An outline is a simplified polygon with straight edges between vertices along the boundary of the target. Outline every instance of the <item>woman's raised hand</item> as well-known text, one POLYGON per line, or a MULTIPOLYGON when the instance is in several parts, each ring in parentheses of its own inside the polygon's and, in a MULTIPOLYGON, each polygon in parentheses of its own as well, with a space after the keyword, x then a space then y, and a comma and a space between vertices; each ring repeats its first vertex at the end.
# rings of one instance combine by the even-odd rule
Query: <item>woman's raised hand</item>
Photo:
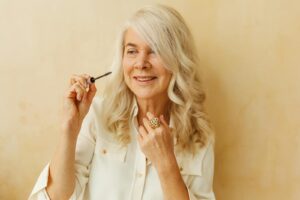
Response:
POLYGON ((166 165, 173 163, 172 161, 176 160, 174 152, 173 144, 173 140, 172 127, 170 129, 162 114, 159 119, 161 123, 159 127, 153 129, 150 124, 150 120, 155 117, 152 113, 148 112, 147 114, 147 118, 143 118, 143 126, 140 124, 139 129, 138 141, 142 151, 149 160, 153 163, 154 167, 159 168, 166 168, 166 165))
POLYGON ((94 83, 88 85, 88 81, 90 78, 90 76, 86 74, 80 75, 72 75, 70 79, 69 86, 64 96, 63 109, 62 130, 74 138, 77 138, 77 136, 81 127, 82 122, 84 118, 88 112, 93 99, 95 95, 97 90, 94 83))

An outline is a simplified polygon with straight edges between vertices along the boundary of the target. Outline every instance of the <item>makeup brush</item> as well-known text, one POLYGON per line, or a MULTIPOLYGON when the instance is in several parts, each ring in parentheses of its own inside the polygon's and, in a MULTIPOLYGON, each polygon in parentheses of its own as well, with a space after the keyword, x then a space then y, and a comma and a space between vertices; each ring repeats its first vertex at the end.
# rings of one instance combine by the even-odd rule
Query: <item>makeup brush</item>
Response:
POLYGON ((96 80, 106 76, 112 73, 113 72, 108 72, 95 78, 93 77, 91 77, 88 81, 89 84, 95 83, 96 80))

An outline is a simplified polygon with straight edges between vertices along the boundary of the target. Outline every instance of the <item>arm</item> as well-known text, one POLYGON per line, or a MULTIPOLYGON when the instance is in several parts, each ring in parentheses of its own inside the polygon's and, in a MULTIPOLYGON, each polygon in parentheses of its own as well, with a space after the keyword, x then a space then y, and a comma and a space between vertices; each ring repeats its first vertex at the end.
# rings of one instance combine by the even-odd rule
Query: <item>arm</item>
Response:
MULTIPOLYGON (((72 194, 74 190, 75 186, 76 173, 75 170, 75 152, 78 135, 80 131, 83 120, 88 112, 92 101, 94 97, 96 92, 96 88, 94 84, 90 85, 87 91, 88 86, 86 83, 89 76, 87 75, 80 75, 82 76, 73 75, 70 81, 70 86, 67 91, 64 101, 63 113, 62 126, 62 133, 60 142, 52 159, 50 163, 50 170, 46 190, 51 199, 68 199, 72 194)), ((82 151, 86 151, 83 148, 82 151)))
POLYGON ((76 139, 72 139, 67 136, 71 134, 67 132, 69 131, 64 131, 57 149, 53 158, 50 163, 50 172, 48 181, 48 185, 46 189, 47 192, 52 199, 68 199, 73 192, 75 185, 75 155, 76 139))
POLYGON ((188 191, 180 173, 180 171, 174 154, 173 153, 174 156, 170 156, 170 159, 161 159, 161 162, 157 165, 156 170, 157 170, 161 185, 164 195, 164 200, 174 200, 174 196, 176 199, 185 200, 189 200, 189 196, 188 191))
MULTIPOLYGON (((139 132, 138 139, 141 149, 148 159, 150 159, 157 172, 158 173, 165 200, 173 199, 174 200, 195 200, 206 199, 213 200, 215 199, 212 187, 213 182, 214 162, 213 144, 211 142, 205 147, 194 157, 185 158, 184 160, 188 161, 189 169, 185 172, 187 175, 191 175, 188 187, 185 184, 182 178, 176 158, 174 153, 172 132, 165 121, 163 117, 159 117, 162 123, 160 127, 153 129, 150 125, 149 120, 144 119, 143 121, 144 125, 139 127, 139 132)), ((151 113, 147 114, 149 119, 154 117, 151 113)))
POLYGON ((148 121, 145 117, 143 120, 144 126, 139 126, 139 133, 138 140, 142 150, 148 159, 150 159, 158 174, 163 192, 164 200, 189 200, 189 194, 184 182, 181 176, 174 152, 173 137, 171 131, 163 117, 164 116, 160 116, 160 121, 163 123, 157 128, 151 128, 149 120, 155 116, 151 113, 147 113, 148 121))
POLYGON ((182 161, 186 164, 186 168, 183 173, 190 176, 190 181, 188 186, 186 186, 182 178, 177 161, 175 157, 171 156, 164 159, 161 159, 158 165, 157 170, 160 180, 165 196, 166 200, 170 199, 174 199, 174 197, 178 197, 175 199, 180 199, 201 200, 199 199, 215 200, 215 196, 213 190, 214 163, 214 149, 212 141, 204 147, 194 156, 189 157, 185 157, 182 161))
MULTIPOLYGON (((96 107, 92 106, 91 105, 91 109, 85 118, 83 122, 77 139, 75 153, 75 158, 74 163, 75 183, 72 196, 71 196, 70 200, 80 199, 81 195, 83 195, 87 183, 89 178, 90 164, 92 160, 96 141, 95 128, 95 115, 94 115, 96 107)), ((29 200, 49 200, 49 195, 45 189, 48 189, 53 175, 50 175, 49 163, 41 173, 30 195, 29 200)), ((56 161, 61 163, 61 160, 56 161)), ((56 156, 58 150, 56 150, 56 156)), ((52 199, 57 199, 56 197, 52 199)), ((65 176, 65 174, 62 175, 65 176)))

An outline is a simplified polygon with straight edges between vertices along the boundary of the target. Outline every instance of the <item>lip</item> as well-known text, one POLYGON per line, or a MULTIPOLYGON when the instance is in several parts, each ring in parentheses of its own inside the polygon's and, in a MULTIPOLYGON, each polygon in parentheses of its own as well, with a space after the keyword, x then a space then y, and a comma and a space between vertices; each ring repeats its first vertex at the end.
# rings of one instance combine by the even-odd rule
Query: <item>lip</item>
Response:
POLYGON ((141 86, 148 85, 149 85, 153 83, 157 78, 157 76, 153 76, 149 75, 147 76, 143 76, 137 75, 139 76, 133 76, 133 79, 136 80, 134 81, 138 83, 138 85, 143 85, 141 86))

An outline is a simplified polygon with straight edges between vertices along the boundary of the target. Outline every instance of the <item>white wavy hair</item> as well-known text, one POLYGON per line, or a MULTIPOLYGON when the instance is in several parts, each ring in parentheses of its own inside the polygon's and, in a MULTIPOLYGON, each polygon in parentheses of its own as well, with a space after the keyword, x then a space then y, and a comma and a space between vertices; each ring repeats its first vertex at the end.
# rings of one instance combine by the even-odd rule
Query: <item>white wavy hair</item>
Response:
POLYGON ((192 152, 206 145, 209 140, 214 141, 214 135, 207 116, 203 108, 203 103, 205 99, 205 94, 203 90, 199 75, 195 69, 199 67, 197 53, 194 44, 193 38, 190 31, 181 15, 173 8, 163 5, 154 5, 141 8, 127 21, 121 31, 117 41, 117 47, 115 57, 113 61, 112 68, 113 73, 108 84, 104 92, 103 108, 100 116, 105 129, 114 135, 118 141, 125 145, 130 142, 130 128, 132 116, 131 112, 134 100, 134 95, 125 83, 123 73, 122 62, 124 47, 124 36, 128 28, 134 29, 162 59, 167 69, 172 72, 172 77, 168 89, 168 96, 171 101, 170 113, 174 123, 174 132, 177 138, 177 142, 182 149, 192 152))

